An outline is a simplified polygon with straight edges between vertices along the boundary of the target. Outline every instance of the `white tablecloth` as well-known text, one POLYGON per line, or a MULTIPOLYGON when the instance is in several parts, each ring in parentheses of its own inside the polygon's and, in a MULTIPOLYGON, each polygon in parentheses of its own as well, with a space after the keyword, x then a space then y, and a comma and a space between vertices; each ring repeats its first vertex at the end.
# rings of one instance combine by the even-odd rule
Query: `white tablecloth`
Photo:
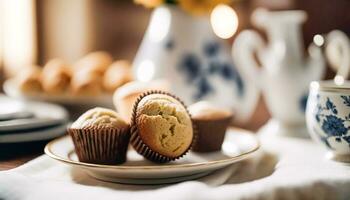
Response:
POLYGON ((30 200, 38 200, 42 199, 59 200, 77 199, 92 200, 105 199, 103 200, 139 199, 146 200, 165 199, 169 200, 174 199, 299 199, 350 199, 350 165, 342 164, 325 159, 323 148, 310 140, 302 139, 262 136, 261 141, 263 149, 253 158, 242 162, 237 169, 231 168, 226 168, 199 180, 190 181, 171 185, 145 186, 133 185, 125 185, 103 182, 92 179, 83 172, 75 170, 68 166, 53 160, 45 156, 40 157, 18 168, 0 173, 0 199, 13 200, 21 199, 30 200))

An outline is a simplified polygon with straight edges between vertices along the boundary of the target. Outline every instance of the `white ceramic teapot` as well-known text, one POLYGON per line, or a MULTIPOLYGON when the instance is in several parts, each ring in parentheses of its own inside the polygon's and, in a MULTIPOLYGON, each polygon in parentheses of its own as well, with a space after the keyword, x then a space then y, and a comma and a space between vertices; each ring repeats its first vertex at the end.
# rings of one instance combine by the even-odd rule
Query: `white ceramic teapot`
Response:
POLYGON ((268 39, 267 45, 257 32, 250 30, 243 31, 237 37, 233 46, 233 54, 236 65, 240 71, 259 87, 262 91, 269 110, 272 116, 272 119, 269 124, 275 126, 271 131, 284 135, 308 137, 305 124, 305 110, 308 93, 308 88, 311 81, 321 79, 325 71, 325 62, 320 48, 313 44, 308 47, 309 55, 305 58, 304 53, 303 41, 301 34, 301 25, 306 19, 306 13, 302 11, 268 11, 264 9, 257 9, 253 14, 252 19, 253 23, 266 31, 268 39), (255 59, 255 52, 261 66, 255 59))
POLYGON ((242 121, 249 119, 255 108, 259 96, 259 92, 253 82, 249 81, 249 77, 242 75, 233 64, 230 48, 226 42, 215 35, 212 29, 208 16, 192 16, 182 10, 176 6, 167 5, 158 7, 154 10, 144 37, 133 63, 135 77, 140 81, 148 81, 156 79, 165 79, 169 81, 171 87, 171 91, 181 98, 186 104, 190 104, 200 100, 204 100, 209 101, 219 106, 234 110, 235 114, 235 120, 242 121))

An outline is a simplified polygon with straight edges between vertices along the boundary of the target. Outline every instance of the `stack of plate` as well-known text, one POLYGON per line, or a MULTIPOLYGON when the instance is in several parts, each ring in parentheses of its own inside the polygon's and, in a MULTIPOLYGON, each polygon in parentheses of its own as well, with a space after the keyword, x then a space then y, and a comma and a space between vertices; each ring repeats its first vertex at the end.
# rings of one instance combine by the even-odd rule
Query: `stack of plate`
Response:
POLYGON ((49 103, 29 101, 21 101, 6 96, 0 95, 0 143, 8 143, 25 142, 43 140, 51 139, 62 135, 65 133, 67 124, 69 118, 68 113, 63 107, 49 103))

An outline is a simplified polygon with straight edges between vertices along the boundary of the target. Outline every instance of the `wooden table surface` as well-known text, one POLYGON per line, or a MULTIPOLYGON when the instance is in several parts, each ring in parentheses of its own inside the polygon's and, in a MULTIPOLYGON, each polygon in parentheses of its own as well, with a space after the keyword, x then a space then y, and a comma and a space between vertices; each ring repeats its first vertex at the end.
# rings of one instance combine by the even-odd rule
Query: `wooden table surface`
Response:
POLYGON ((11 169, 23 164, 28 161, 31 160, 40 155, 44 153, 43 152, 44 147, 48 141, 41 141, 39 142, 18 143, 16 144, 0 144, 0 170, 6 170, 11 169))

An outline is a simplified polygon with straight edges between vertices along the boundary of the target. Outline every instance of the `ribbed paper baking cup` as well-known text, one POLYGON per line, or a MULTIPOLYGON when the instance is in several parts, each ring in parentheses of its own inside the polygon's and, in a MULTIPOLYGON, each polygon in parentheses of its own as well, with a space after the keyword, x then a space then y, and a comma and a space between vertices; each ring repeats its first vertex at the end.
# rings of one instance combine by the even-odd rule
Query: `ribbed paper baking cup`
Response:
POLYGON ((100 129, 89 128, 81 129, 76 129, 68 128, 68 132, 72 139, 74 144, 76 153, 78 157, 81 162, 100 164, 120 164, 126 161, 126 154, 129 142, 130 136, 129 129, 118 129, 120 130, 106 128, 100 129))
POLYGON ((197 139, 193 146, 192 150, 198 152, 209 152, 218 151, 220 150, 224 140, 226 131, 232 119, 232 116, 228 117, 227 117, 220 119, 211 120, 203 119, 205 120, 197 119, 193 119, 193 121, 196 126, 198 132, 197 133, 197 139))
POLYGON ((167 92, 156 90, 150 90, 140 95, 135 102, 133 107, 133 111, 131 121, 131 137, 130 142, 135 150, 140 154, 144 156, 147 159, 154 162, 163 163, 176 160, 186 155, 193 145, 196 140, 197 130, 195 127, 195 125, 192 120, 190 113, 188 111, 186 106, 181 99, 180 99, 176 96, 167 92), (145 143, 143 141, 139 134, 139 132, 136 121, 137 121, 138 116, 137 115, 137 111, 139 102, 145 97, 152 94, 160 94, 167 95, 175 99, 180 102, 185 109, 190 118, 191 118, 193 130, 193 135, 191 144, 184 153, 179 156, 175 157, 169 157, 161 154, 153 150, 145 143))

